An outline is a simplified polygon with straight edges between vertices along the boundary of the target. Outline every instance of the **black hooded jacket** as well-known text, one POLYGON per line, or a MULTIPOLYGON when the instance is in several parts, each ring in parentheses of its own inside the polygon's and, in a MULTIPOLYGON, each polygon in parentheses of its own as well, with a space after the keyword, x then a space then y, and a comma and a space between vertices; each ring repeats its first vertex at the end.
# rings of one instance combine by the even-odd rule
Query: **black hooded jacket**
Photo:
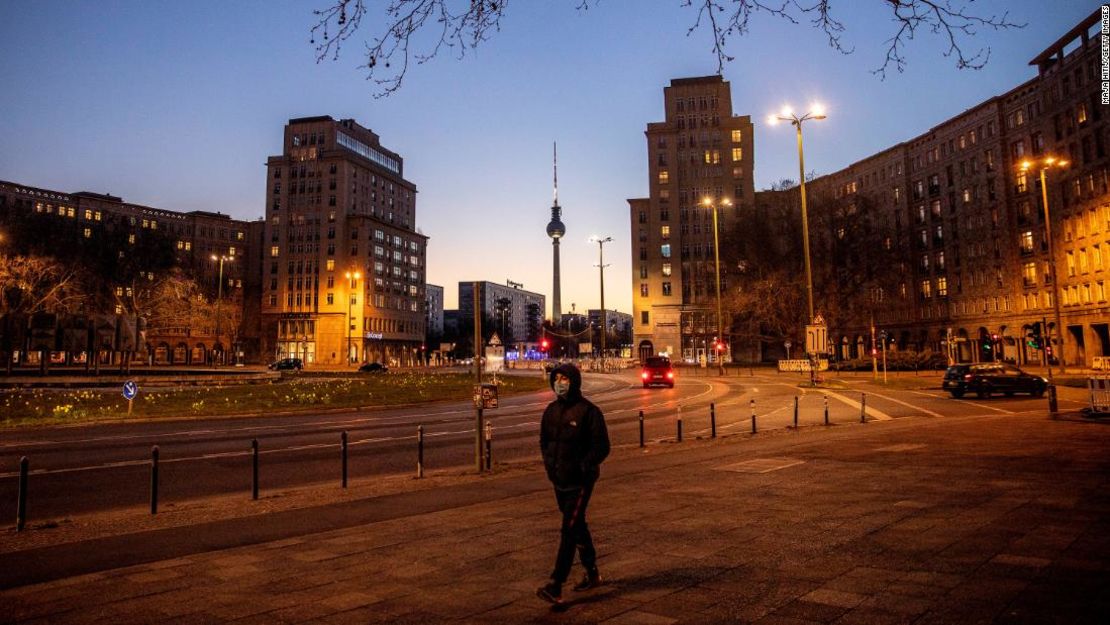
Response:
POLYGON ((557 397, 545 410, 542 418, 540 432, 540 445, 548 478, 558 488, 570 488, 590 485, 598 479, 600 465, 610 452, 610 444, 604 416, 600 409, 581 395, 581 374, 573 364, 563 364, 550 371, 549 382, 553 389, 556 375, 562 372, 570 381, 570 389, 565 397, 557 397))

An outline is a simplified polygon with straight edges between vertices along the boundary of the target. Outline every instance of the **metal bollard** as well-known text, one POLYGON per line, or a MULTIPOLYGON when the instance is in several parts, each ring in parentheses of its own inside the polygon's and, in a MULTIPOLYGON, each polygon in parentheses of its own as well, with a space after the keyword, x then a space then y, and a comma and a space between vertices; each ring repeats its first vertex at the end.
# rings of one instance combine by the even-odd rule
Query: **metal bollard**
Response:
POLYGON ((677 415, 676 425, 677 429, 677 442, 681 443, 683 440, 683 423, 681 411, 681 407, 679 407, 677 415))
POLYGON ((151 465, 150 504, 150 511, 153 516, 157 513, 158 501, 159 477, 159 446, 153 445, 151 452, 151 465))
POLYGON ((341 488, 347 488, 348 484, 348 433, 344 430, 341 434, 341 488))
POLYGON ((827 426, 829 425, 829 416, 828 397, 826 394, 824 397, 824 425, 827 426))
POLYGON ((799 403, 799 397, 795 395, 794 400, 793 428, 798 429, 799 403))
POLYGON ((1055 383, 1047 386, 1049 411, 1054 418, 1058 413, 1057 389, 1055 383))
POLYGON ((861 402, 860 419, 860 423, 866 423, 866 394, 861 392, 861 402))
POLYGON ((20 469, 18 486, 17 505, 17 515, 16 530, 21 532, 24 528, 26 519, 26 505, 28 486, 29 462, 28 457, 22 456, 20 462, 20 469))
POLYGON ((424 474, 424 429, 422 425, 419 425, 417 432, 417 440, 418 444, 417 455, 417 478, 423 478, 424 474))
POLYGON ((711 402, 710 407, 710 414, 711 434, 711 438, 716 438, 716 431, 715 404, 711 402))
POLYGON ((252 439, 252 499, 257 500, 259 496, 259 444, 257 439, 252 439))
POLYGON ((755 400, 754 398, 750 400, 751 416, 751 431, 753 434, 757 433, 756 415, 755 408, 755 400))
POLYGON ((641 409, 639 412, 639 445, 642 449, 645 445, 644 428, 644 414, 641 409))
POLYGON ((492 438, 493 432, 492 423, 487 420, 484 429, 485 453, 485 467, 487 471, 490 471, 492 467, 492 438))

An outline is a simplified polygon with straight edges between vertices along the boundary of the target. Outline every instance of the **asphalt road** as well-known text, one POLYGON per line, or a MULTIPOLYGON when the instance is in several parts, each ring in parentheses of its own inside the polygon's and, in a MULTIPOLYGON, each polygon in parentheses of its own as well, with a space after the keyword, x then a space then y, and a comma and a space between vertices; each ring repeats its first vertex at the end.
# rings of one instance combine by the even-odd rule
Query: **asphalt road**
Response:
MULTIPOLYGON (((467 403, 449 402, 394 409, 308 415, 148 422, 7 430, 0 435, 0 517, 6 524, 15 520, 19 458, 26 455, 30 462, 28 516, 36 521, 125 507, 149 506, 151 447, 157 444, 160 452, 160 499, 163 503, 242 491, 248 497, 251 488, 252 438, 259 441, 261 490, 340 482, 340 432, 349 433, 349 476, 352 481, 415 472, 418 424, 425 430, 425 467, 429 470, 474 466, 474 409, 467 403)), ((585 374, 585 394, 603 409, 614 445, 638 445, 639 412, 643 410, 646 441, 675 440, 678 416, 682 416, 684 437, 710 436, 710 403, 715 405, 718 434, 750 433, 753 402, 759 431, 793 426, 796 396, 800 427, 822 425, 827 400, 830 423, 858 422, 864 402, 868 420, 1048 412, 1046 401, 1023 397, 955 400, 939 390, 939 376, 933 389, 903 390, 874 386, 869 375, 844 376, 845 390, 814 390, 798 387, 808 379, 796 374, 760 373, 750 376, 719 378, 681 370, 675 389, 642 389, 635 371, 613 374, 585 374)), ((494 427, 493 461, 538 459, 537 420, 553 394, 544 392, 501 399, 501 408, 485 412, 494 427)), ((1078 410, 1085 400, 1082 389, 1061 389, 1061 410, 1078 410)))

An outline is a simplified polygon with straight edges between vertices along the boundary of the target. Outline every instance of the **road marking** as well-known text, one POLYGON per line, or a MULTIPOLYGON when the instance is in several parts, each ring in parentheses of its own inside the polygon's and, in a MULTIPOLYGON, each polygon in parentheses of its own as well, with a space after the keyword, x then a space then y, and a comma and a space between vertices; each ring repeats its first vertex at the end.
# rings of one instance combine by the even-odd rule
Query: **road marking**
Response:
POLYGON ((972 405, 1006 414, 1016 414, 1015 411, 999 408, 981 403, 978 402, 966 401, 966 403, 972 405))
POLYGON ((915 409, 938 418, 943 418, 945 415, 902 401, 889 396, 871 392, 868 394, 878 397, 915 409))
MULTIPOLYGON (((827 394, 854 408, 858 409, 861 408, 861 403, 832 391, 828 391, 827 394)), ((872 407, 867 407, 866 414, 873 416, 878 420, 891 420, 894 418, 889 415, 872 407)))

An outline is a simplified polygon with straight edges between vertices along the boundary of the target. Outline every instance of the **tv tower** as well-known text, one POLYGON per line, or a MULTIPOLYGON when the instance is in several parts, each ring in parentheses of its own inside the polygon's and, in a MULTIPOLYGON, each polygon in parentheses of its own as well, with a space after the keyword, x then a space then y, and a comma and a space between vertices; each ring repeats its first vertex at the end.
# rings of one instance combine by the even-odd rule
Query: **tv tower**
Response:
POLYGON ((558 203, 557 172, 557 144, 553 142, 553 166, 554 198, 551 210, 551 219, 547 226, 546 231, 548 235, 552 239, 553 253, 553 288, 552 311, 552 323, 557 327, 561 325, 560 266, 559 250, 560 240, 565 234, 566 230, 561 218, 561 208, 558 203))

